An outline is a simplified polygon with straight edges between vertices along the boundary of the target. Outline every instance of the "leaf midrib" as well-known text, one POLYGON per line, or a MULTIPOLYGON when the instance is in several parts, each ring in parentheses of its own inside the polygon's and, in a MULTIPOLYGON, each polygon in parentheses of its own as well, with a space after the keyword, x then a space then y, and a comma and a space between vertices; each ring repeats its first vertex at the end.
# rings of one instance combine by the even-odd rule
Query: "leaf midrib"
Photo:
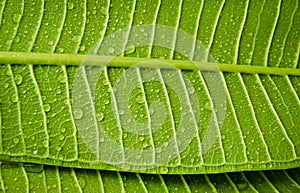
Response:
POLYGON ((242 65, 240 64, 238 65, 222 63, 214 64, 216 63, 202 62, 198 62, 186 60, 153 59, 132 57, 108 56, 87 55, 75 54, 62 54, 44 53, 22 52, 0 52, 0 64, 22 64, 45 65, 63 65, 76 66, 83 65, 97 66, 120 67, 132 67, 138 64, 136 67, 153 68, 173 68, 185 70, 206 70, 211 71, 232 72, 237 73, 260 74, 269 74, 285 76, 285 75, 300 76, 300 69, 290 68, 269 67, 265 66, 242 65))

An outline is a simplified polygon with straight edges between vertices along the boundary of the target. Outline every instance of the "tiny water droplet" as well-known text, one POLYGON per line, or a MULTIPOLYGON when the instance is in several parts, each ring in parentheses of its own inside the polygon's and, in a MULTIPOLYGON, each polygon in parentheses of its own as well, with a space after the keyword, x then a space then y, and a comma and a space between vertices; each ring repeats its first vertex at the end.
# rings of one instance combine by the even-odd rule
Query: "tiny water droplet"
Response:
POLYGON ((60 53, 63 53, 64 51, 64 49, 63 48, 59 48, 56 50, 60 53))
POLYGON ((74 4, 72 2, 68 2, 67 8, 70 10, 72 10, 74 8, 74 4))
POLYGON ((195 91, 194 87, 189 87, 188 90, 188 92, 190 95, 194 93, 195 91))
POLYGON ((213 109, 211 104, 208 102, 205 104, 205 109, 208 111, 212 111, 212 109, 213 109))
POLYGON ((14 103, 16 103, 18 100, 18 98, 16 94, 13 94, 11 97, 11 101, 14 103))
POLYGON ((73 42, 77 42, 75 43, 80 42, 81 38, 80 36, 75 36, 72 38, 73 42))
POLYGON ((48 41, 48 45, 51 46, 55 43, 52 41, 48 41))
POLYGON ((104 114, 101 112, 100 111, 97 115, 97 117, 98 121, 102 121, 104 118, 104 114))
POLYGON ((65 136, 63 135, 59 135, 59 140, 64 140, 65 136))
POLYGON ((58 81, 63 84, 66 83, 66 76, 65 78, 64 74, 59 74, 58 77, 58 81))
POLYGON ((144 136, 140 136, 139 139, 139 141, 144 141, 144 136))
POLYGON ((136 98, 136 102, 142 104, 140 103, 144 103, 144 98, 143 94, 138 94, 136 98))
POLYGON ((135 45, 131 43, 130 42, 127 46, 125 53, 126 54, 131 54, 135 52, 135 45))
POLYGON ((64 133, 66 130, 63 126, 60 130, 60 132, 64 133))
POLYGON ((19 142, 19 137, 18 139, 17 137, 13 139, 13 143, 18 144, 19 142))
POLYGON ((160 167, 159 172, 161 174, 167 174, 168 172, 168 168, 164 167, 160 167))
POLYGON ((23 78, 20 74, 16 74, 15 79, 15 81, 17 85, 21 85, 22 83, 23 78))
POLYGON ((51 108, 50 104, 46 103, 45 105, 44 103, 44 108, 45 112, 49 112, 51 109, 51 108))
POLYGON ((4 88, 8 88, 9 84, 7 83, 5 83, 4 86, 4 88))
POLYGON ((102 15, 107 15, 107 11, 105 7, 101 7, 100 12, 102 15))
POLYGON ((22 15, 20 14, 14 14, 12 18, 12 20, 14 23, 18 23, 21 19, 22 15))
POLYGON ((79 50, 81 51, 85 51, 86 49, 85 45, 81 45, 79 50))
POLYGON ((73 110, 73 114, 75 119, 81 119, 83 115, 83 110, 80 108, 74 108, 73 110))
POLYGON ((113 54, 115 51, 116 50, 112 47, 111 47, 109 48, 108 49, 108 53, 113 54))
POLYGON ((57 89, 56 91, 56 95, 57 93, 58 95, 62 93, 61 89, 57 89))
POLYGON ((34 150, 33 153, 35 156, 37 154, 37 150, 34 150))

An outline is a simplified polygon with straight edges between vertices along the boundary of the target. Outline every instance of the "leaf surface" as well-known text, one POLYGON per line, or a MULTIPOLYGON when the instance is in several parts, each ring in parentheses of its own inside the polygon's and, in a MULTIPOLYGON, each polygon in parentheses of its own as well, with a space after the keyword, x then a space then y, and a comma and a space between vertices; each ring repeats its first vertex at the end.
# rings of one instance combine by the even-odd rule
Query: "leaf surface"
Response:
MULTIPOLYGON (((11 1, 7 0, 0 3, 1 24, 0 31, 0 80, 0 130, 1 134, 0 159, 4 161, 35 163, 67 167, 71 169, 46 166, 44 172, 58 172, 65 181, 50 182, 61 188, 77 188, 80 193, 81 189, 80 179, 76 186, 69 187, 78 172, 99 183, 99 170, 83 170, 75 168, 102 169, 151 173, 194 174, 257 170, 285 169, 299 167, 300 142, 299 61, 300 39, 299 27, 300 15, 299 1, 201 1, 197 2, 175 1, 171 3, 167 1, 144 2, 128 1, 121 2, 67 1, 11 1), (119 53, 119 64, 123 66, 122 59, 133 62, 143 57, 146 61, 155 58, 159 61, 168 61, 172 64, 181 61, 188 65, 189 61, 219 63, 235 66, 241 70, 200 71, 174 70, 143 68, 121 68, 109 67, 101 68, 101 76, 95 76, 93 67, 57 62, 50 64, 48 58, 56 58, 60 54, 86 56, 96 46, 109 53, 117 51, 105 47, 105 37, 111 37, 123 29, 125 42, 121 41, 124 52, 119 53), (130 109, 124 114, 122 107, 116 110, 116 105, 122 102, 118 97, 120 79, 127 82, 139 80, 139 86, 135 87, 127 99, 130 109), (129 44, 139 37, 134 36, 133 27, 151 24, 170 26, 173 30, 164 35, 158 26, 152 30, 141 31, 141 38, 149 44, 139 46, 129 44), (197 39, 212 55, 199 58, 197 39), (103 143, 100 126, 117 147, 103 143), (196 40, 191 43, 181 36, 177 29, 184 31, 196 40), (259 66, 267 70, 276 68, 277 73, 265 73, 253 70, 259 66), (39 59, 31 60, 31 56, 24 53, 47 53, 39 59), (246 66, 254 72, 248 73, 237 66, 246 66), (134 73, 129 77, 119 79, 126 72, 134 73), (20 60, 14 61, 12 56, 18 52, 20 60), (210 142, 207 137, 210 131, 213 137, 210 142), (147 81, 150 76, 159 81, 147 81), (176 81, 176 87, 166 80, 176 81), (164 42, 167 47, 159 46, 160 42, 164 42), (12 60, 7 59, 11 52, 12 60), (283 73, 287 68, 290 73, 283 73), (132 122, 126 123, 129 117, 132 122), (89 131, 82 133, 83 128, 89 131), (140 152, 151 152, 146 155, 140 152)), ((295 170, 283 170, 266 172, 219 174, 215 177, 203 175, 197 175, 210 191, 220 191, 222 183, 238 192, 240 180, 256 175, 275 190, 287 186, 283 183, 277 186, 276 181, 295 170)), ((173 176, 148 175, 156 179, 167 190, 169 190, 168 181, 175 186, 183 182, 186 191, 192 191, 195 177, 173 176)), ((151 189, 151 185, 146 185, 142 174, 111 172, 102 172, 109 177, 103 184, 109 184, 128 175, 133 184, 145 184, 131 188, 151 189)), ((285 182, 299 189, 299 176, 295 175, 285 182)), ((4 178, 10 178, 10 174, 1 173, 3 184, 7 183, 4 178)), ((252 182, 250 189, 259 191, 259 186, 252 182)), ((127 187, 121 182, 120 191, 127 187)), ((17 170, 24 171, 24 167, 18 166, 17 170)))

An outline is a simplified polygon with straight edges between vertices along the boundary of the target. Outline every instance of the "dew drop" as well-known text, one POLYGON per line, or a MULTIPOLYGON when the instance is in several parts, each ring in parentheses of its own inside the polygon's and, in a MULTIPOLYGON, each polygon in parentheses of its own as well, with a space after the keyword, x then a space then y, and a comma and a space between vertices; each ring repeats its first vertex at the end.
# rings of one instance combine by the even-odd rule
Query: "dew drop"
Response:
POLYGON ((59 140, 64 140, 65 136, 63 135, 59 135, 59 140))
POLYGON ((83 110, 80 108, 74 108, 73 113, 75 119, 81 119, 83 115, 83 110))
POLYGON ((72 10, 74 8, 74 4, 72 2, 68 2, 67 8, 70 10, 72 10))
POLYGON ((161 174, 167 174, 168 172, 168 168, 164 167, 160 167, 159 172, 161 174))
POLYGON ((107 9, 106 11, 105 7, 101 7, 100 12, 102 15, 107 15, 107 9))
POLYGON ((52 41, 48 41, 48 45, 51 46, 55 43, 52 41))
POLYGON ((125 54, 131 54, 135 52, 135 45, 131 43, 130 42, 127 46, 127 48, 125 52, 125 54))
POLYGON ((37 154, 37 150, 34 150, 33 153, 35 156, 37 154))
POLYGON ((112 47, 111 47, 109 48, 108 49, 108 53, 113 54, 115 51, 116 50, 112 47))
POLYGON ((18 139, 17 137, 13 139, 13 143, 18 144, 19 142, 19 137, 18 139))
POLYGON ((64 74, 59 74, 58 77, 58 81, 63 84, 66 83, 66 76, 65 78, 64 74))
POLYGON ((79 36, 75 36, 72 38, 73 42, 77 42, 76 43, 80 42, 81 37, 79 36))
POLYGON ((12 18, 12 21, 15 23, 19 23, 19 22, 21 19, 21 14, 14 14, 12 18))
POLYGON ((145 137, 144 139, 144 136, 140 136, 139 139, 139 141, 144 141, 145 137))
POLYGON ((79 50, 81 51, 85 51, 86 49, 85 45, 81 45, 79 50))
POLYGON ((4 88, 8 88, 9 84, 7 83, 5 83, 4 86, 4 88))
POLYGON ((64 51, 64 49, 63 48, 59 48, 56 50, 60 53, 63 53, 64 51))
POLYGON ((44 108, 45 112, 49 112, 51 109, 51 108, 50 104, 46 103, 45 105, 44 103, 44 108))
POLYGON ((188 92, 190 95, 194 93, 195 91, 194 87, 189 87, 188 90, 188 92))
POLYGON ((138 94, 136 98, 136 102, 142 104, 140 103, 144 103, 144 98, 143 94, 138 94))
POLYGON ((56 95, 57 93, 58 95, 62 93, 61 89, 57 89, 56 91, 56 95))
POLYGON ((16 103, 18 100, 18 98, 16 94, 13 94, 11 97, 11 101, 14 103, 16 103))
POLYGON ((15 81, 17 85, 21 85, 23 80, 23 78, 20 74, 16 74, 15 79, 15 81))
POLYGON ((205 105, 205 109, 208 111, 212 111, 213 108, 212 107, 210 103, 208 101, 205 105))
POLYGON ((63 126, 60 130, 60 132, 64 133, 66 130, 63 126))
POLYGON ((97 117, 98 121, 102 121, 104 118, 104 114, 101 112, 100 111, 97 115, 97 117))

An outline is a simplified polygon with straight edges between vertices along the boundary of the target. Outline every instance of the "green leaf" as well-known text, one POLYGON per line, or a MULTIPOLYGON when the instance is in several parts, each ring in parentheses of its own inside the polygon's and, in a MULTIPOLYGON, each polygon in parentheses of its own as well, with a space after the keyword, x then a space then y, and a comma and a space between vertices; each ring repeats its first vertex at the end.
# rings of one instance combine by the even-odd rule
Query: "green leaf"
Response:
POLYGON ((300 176, 299 168, 294 169, 256 172, 241 172, 216 174, 190 175, 159 175, 136 173, 129 173, 109 171, 89 170, 48 166, 29 164, 17 164, 1 163, 1 190, 7 192, 73 192, 298 192, 300 189, 300 176))
MULTIPOLYGON (((1 24, 0 31, 0 136, 0 159, 4 161, 33 163, 69 167, 65 169, 47 166, 43 172, 54 172, 63 171, 61 188, 76 188, 80 192, 80 179, 76 186, 67 186, 73 183, 78 168, 141 172, 141 173, 202 174, 239 171, 283 169, 299 167, 300 141, 299 63, 300 35, 299 31, 300 11, 298 1, 191 1, 165 1, 146 2, 126 1, 122 2, 66 1, 7 1, 0 3, 1 24), (131 90, 121 88, 135 83, 131 90), (136 63, 144 63, 142 68, 131 65, 136 63), (125 99, 129 104, 118 96, 128 93, 125 99), (107 61, 107 56, 113 57, 113 61, 107 61), (171 69, 163 68, 166 62, 171 69), (140 41, 146 44, 132 44, 140 41), (109 67, 102 67, 108 63, 109 67)), ((240 180, 249 178, 242 173, 210 175, 197 175, 210 191, 219 191, 224 187, 238 191, 240 180), (242 176, 229 179, 231 175, 242 176)), ((261 184, 267 183, 271 189, 281 189, 291 182, 299 190, 299 176, 289 177, 287 182, 275 183, 295 169, 276 172, 252 172, 253 176, 263 176, 261 184)), ((198 183, 196 177, 150 175, 160 182, 165 179, 164 190, 169 189, 168 181, 176 188, 192 189, 193 185, 198 183), (184 186, 176 187, 183 182, 184 186)), ((131 186, 142 182, 144 174, 106 172, 108 188, 116 180, 120 182, 123 174, 131 186)), ((97 170, 78 170, 90 178, 100 178, 97 170)), ((9 174, 2 173, 3 184, 7 183, 4 178, 12 178, 9 174)), ((260 186, 251 185, 250 189, 260 191, 260 186)), ((152 189, 144 184, 140 190, 152 189)), ((52 181, 54 185, 60 186, 60 182, 52 181)), ((127 189, 122 182, 119 187, 127 189)), ((19 165, 18 170, 25 171, 19 165)), ((134 185, 130 190, 139 187, 134 185)))

